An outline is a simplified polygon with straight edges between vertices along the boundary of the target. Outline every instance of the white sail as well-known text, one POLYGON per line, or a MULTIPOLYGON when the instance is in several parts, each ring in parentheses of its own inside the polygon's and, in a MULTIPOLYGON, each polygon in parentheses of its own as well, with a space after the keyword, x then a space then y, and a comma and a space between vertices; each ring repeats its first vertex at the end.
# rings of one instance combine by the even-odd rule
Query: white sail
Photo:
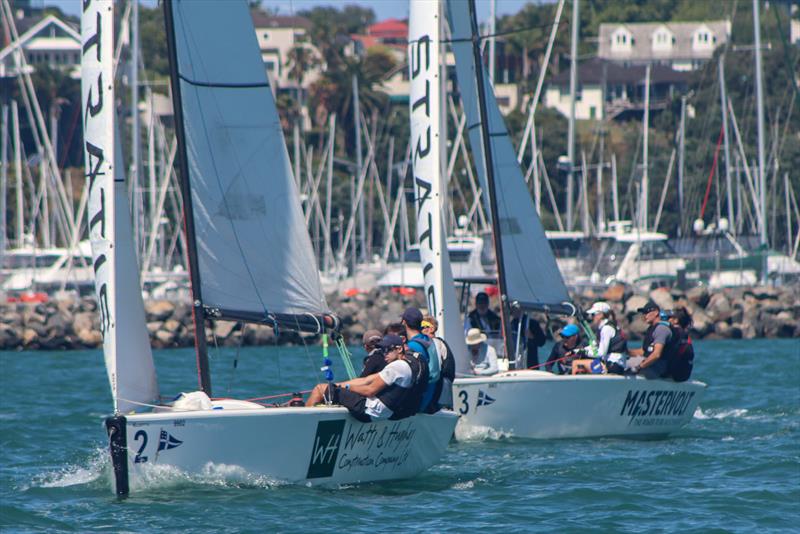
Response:
POLYGON ((81 23, 83 48, 82 65, 82 94, 84 125, 84 148, 87 182, 89 188, 88 223, 95 275, 95 287, 103 341, 104 356, 116 412, 126 412, 140 408, 139 403, 152 404, 158 399, 158 387, 145 319, 124 180, 121 150, 116 146, 113 77, 113 1, 94 0, 84 3, 81 23))
POLYGON ((424 0, 412 0, 410 4, 409 31, 410 107, 410 137, 413 151, 412 156, 415 197, 417 204, 417 235, 423 272, 425 292, 429 311, 437 320, 440 326, 438 334, 446 340, 454 352, 458 372, 469 371, 469 363, 459 314, 442 215, 442 202, 445 190, 440 161, 440 141, 441 129, 439 64, 440 60, 440 22, 438 5, 424 0))
MULTIPOLYGON (((481 65, 481 74, 484 78, 488 127, 494 167, 496 202, 499 213, 493 214, 486 193, 487 213, 498 217, 503 251, 502 265, 497 266, 503 270, 509 302, 518 302, 529 309, 568 313, 572 311, 567 290, 525 182, 487 74, 481 65)), ((459 89, 466 115, 472 152, 484 193, 489 191, 480 123, 481 119, 478 98, 476 70, 472 46, 472 35, 468 3, 462 0, 446 0, 459 89)))
POLYGON ((222 318, 235 315, 227 312, 303 314, 327 312, 316 260, 307 231, 278 116, 246 1, 199 1, 173 0, 170 5, 173 14, 181 104, 185 133, 199 279, 191 282, 199 287, 203 305, 222 318), (236 28, 233 32, 221 32, 219 28, 236 28))

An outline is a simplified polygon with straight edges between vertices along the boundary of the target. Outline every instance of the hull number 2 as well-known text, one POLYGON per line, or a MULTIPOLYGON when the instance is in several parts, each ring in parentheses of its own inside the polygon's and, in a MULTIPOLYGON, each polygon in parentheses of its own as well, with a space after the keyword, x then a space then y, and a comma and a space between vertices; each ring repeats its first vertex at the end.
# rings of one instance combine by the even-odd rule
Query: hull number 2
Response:
POLYGON ((145 463, 148 461, 148 457, 142 454, 147 446, 148 440, 148 436, 145 430, 139 430, 134 437, 134 441, 138 442, 141 438, 142 442, 138 449, 134 459, 134 463, 145 463))

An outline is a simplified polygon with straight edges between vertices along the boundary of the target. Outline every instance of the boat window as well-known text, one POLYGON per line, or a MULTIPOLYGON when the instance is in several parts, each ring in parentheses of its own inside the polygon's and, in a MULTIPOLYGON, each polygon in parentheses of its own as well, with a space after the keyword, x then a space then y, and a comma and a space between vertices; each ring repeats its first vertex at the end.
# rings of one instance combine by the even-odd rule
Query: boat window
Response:
POLYGON ((52 266, 55 262, 59 260, 60 256, 55 254, 48 254, 33 256, 27 254, 23 255, 8 255, 3 258, 3 269, 23 269, 35 267, 38 268, 46 268, 52 266))
POLYGON ((651 259, 653 260, 673 258, 674 254, 665 242, 661 241, 647 241, 641 243, 640 252, 640 259, 651 259))
POLYGON ((407 250, 403 256, 399 256, 393 259, 390 263, 399 263, 404 262, 408 263, 415 262, 420 262, 420 254, 419 250, 415 248, 416 249, 407 250))
POLYGON ((451 263, 467 263, 469 260, 471 254, 471 250, 449 250, 449 258, 451 263))

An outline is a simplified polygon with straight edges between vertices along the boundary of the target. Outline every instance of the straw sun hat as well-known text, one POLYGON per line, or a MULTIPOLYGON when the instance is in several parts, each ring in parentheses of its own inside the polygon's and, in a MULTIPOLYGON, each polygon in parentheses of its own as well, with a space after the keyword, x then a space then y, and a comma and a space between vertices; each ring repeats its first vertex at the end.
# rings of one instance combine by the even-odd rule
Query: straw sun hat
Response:
POLYGON ((488 337, 477 328, 472 328, 468 330, 466 338, 466 345, 477 345, 482 343, 486 341, 488 337))

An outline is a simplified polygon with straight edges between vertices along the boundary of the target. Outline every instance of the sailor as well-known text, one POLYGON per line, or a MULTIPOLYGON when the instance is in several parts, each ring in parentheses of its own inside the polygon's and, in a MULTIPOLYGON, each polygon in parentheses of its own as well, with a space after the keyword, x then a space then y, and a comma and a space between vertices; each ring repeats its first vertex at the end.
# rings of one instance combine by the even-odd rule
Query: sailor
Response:
POLYGON ((580 349, 580 343, 581 339, 579 327, 574 324, 568 324, 563 327, 559 333, 562 339, 554 345, 545 366, 546 371, 551 371, 555 364, 558 374, 570 374, 572 369, 572 361, 581 356, 580 349))
POLYGON ((465 340, 470 353, 470 364, 474 375, 492 375, 498 373, 498 363, 496 349, 487 343, 487 336, 477 328, 471 328, 467 333, 465 340))
POLYGON ((465 320, 464 329, 465 335, 471 328, 476 328, 487 334, 488 337, 500 337, 502 332, 501 318, 493 311, 489 307, 489 297, 487 293, 483 292, 478 292, 475 298, 475 308, 469 312, 465 320))
POLYGON ((455 359, 452 350, 443 338, 436 336, 438 325, 438 321, 432 316, 426 315, 421 323, 422 329, 422 333, 426 335, 431 339, 438 357, 441 371, 439 377, 431 404, 428 408, 428 412, 432 413, 441 408, 453 409, 453 402, 452 385, 455 378, 455 359))
POLYGON ((414 307, 409 307, 403 313, 401 319, 406 331, 406 345, 410 351, 418 354, 421 359, 425 361, 428 371, 427 388, 423 396, 419 411, 426 412, 431 405, 440 375, 440 366, 438 356, 431 357, 431 353, 435 351, 435 347, 432 343, 429 337, 421 332, 423 316, 420 310, 414 307))
POLYGON ((688 311, 685 307, 679 307, 667 314, 667 319, 672 327, 674 333, 677 331, 679 338, 676 351, 673 357, 669 363, 669 375, 677 382, 682 382, 688 380, 691 376, 693 368, 694 356, 694 350, 689 331, 692 324, 692 318, 688 311))
POLYGON ((624 374, 625 364, 627 357, 627 340, 621 328, 617 325, 614 313, 609 304, 605 302, 595 302, 586 313, 592 320, 592 326, 598 338, 597 356, 602 360, 606 367, 608 373, 615 374, 624 374))
POLYGON ((669 322, 661 318, 660 308, 654 301, 650 300, 637 311, 644 316, 644 320, 650 325, 644 335, 642 347, 628 350, 629 358, 625 369, 632 373, 639 374, 649 379, 665 377, 669 376, 668 363, 676 350, 679 339, 673 332, 669 322))
POLYGON ((315 406, 327 398, 334 404, 346 407, 353 417, 362 422, 368 422, 384 419, 401 419, 415 414, 427 385, 427 364, 415 354, 406 353, 403 339, 395 335, 386 335, 378 345, 385 354, 386 367, 378 373, 335 384, 318 384, 312 391, 306 403, 307 407, 315 406))
POLYGON ((517 369, 522 369, 534 367, 538 367, 539 363, 538 358, 538 349, 544 345, 546 341, 546 336, 538 322, 527 314, 522 312, 522 309, 517 305, 512 304, 511 311, 511 316, 510 329, 514 345, 517 351, 517 355, 515 359, 517 369), (526 358, 523 362, 523 354, 526 358))
POLYGON ((360 375, 362 378, 381 371, 385 367, 385 363, 383 351, 378 345, 382 338, 381 333, 377 330, 372 329, 365 332, 362 339, 363 345, 367 354, 364 360, 364 366, 360 375))

